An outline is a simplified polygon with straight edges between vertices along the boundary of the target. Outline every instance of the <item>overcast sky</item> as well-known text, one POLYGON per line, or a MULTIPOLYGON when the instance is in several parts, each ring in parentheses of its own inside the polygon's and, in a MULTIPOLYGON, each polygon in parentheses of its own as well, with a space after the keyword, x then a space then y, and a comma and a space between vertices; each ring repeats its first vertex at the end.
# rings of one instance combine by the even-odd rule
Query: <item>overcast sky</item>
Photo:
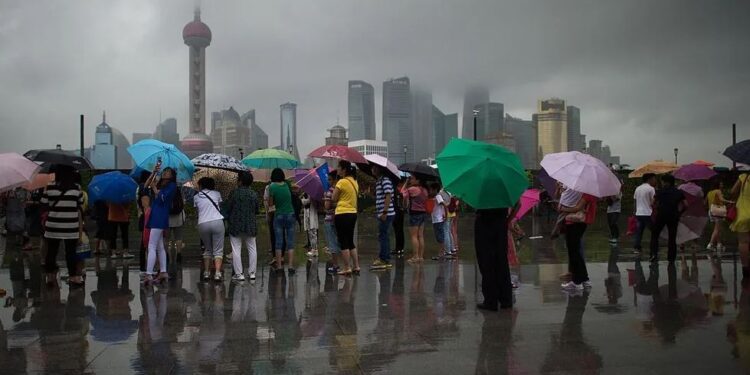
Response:
MULTIPOLYGON (((731 142, 731 123, 738 123, 738 139, 750 138, 750 24, 747 20, 750 9, 747 1, 652 1, 412 0, 218 1, 202 1, 202 19, 213 31, 213 40, 207 51, 207 111, 215 111, 232 105, 241 113, 255 107, 259 124, 268 132, 271 146, 278 144, 279 104, 290 100, 298 104, 298 136, 301 155, 322 144, 327 130, 339 119, 346 126, 346 81, 357 78, 372 83, 376 90, 376 121, 380 135, 382 82, 390 77, 409 76, 413 84, 432 89, 435 104, 446 113, 460 112, 465 86, 480 83, 490 87, 492 100, 504 103, 507 113, 530 119, 539 98, 560 97, 581 108, 582 130, 590 139, 603 139, 626 163, 635 164, 656 158, 673 159, 673 147, 679 147, 682 163, 700 158, 727 164, 720 152, 731 142)), ((176 117, 181 134, 187 133, 188 95, 188 48, 182 43, 181 28, 194 17, 192 0, 28 1, 0 0, 0 152, 52 147, 78 148, 78 114, 87 115, 87 145, 93 141, 93 127, 101 121, 101 110, 107 110, 107 122, 130 137, 133 132, 152 132, 161 117, 176 117)))

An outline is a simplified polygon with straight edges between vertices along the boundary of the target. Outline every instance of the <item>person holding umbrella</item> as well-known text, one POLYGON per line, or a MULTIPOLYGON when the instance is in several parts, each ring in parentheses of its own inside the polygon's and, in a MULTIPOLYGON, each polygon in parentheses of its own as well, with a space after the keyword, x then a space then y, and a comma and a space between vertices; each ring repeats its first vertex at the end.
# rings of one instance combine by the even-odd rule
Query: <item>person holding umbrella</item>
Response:
POLYGON ((239 281, 244 281, 243 267, 241 254, 242 242, 244 241, 248 250, 249 261, 248 268, 248 275, 251 281, 256 280, 257 257, 257 248, 256 244, 257 228, 256 217, 260 211, 259 206, 260 204, 257 195, 251 188, 253 181, 253 177, 250 172, 242 171, 239 174, 239 187, 231 193, 227 201, 226 207, 226 211, 228 222, 228 228, 233 255, 232 260, 235 275, 233 279, 239 281))
POLYGON ((658 262, 659 238, 662 230, 666 227, 668 231, 668 260, 671 264, 676 258, 677 246, 676 242, 679 219, 687 205, 685 194, 680 190, 675 187, 675 179, 673 175, 666 174, 661 177, 662 188, 657 191, 655 197, 656 217, 651 235, 651 253, 650 262, 658 262))
POLYGON ((215 190, 215 180, 208 177, 204 177, 199 180, 198 185, 199 191, 193 198, 194 204, 198 212, 198 232, 205 248, 203 255, 203 261, 204 265, 203 274, 203 280, 207 282, 210 277, 210 268, 212 259, 214 266, 214 281, 219 282, 223 282, 223 268, 222 268, 225 232, 224 221, 224 217, 219 206, 222 202, 221 194, 215 190))
POLYGON ((173 203, 177 188, 176 183, 176 172, 171 168, 167 167, 162 171, 160 162, 157 162, 147 183, 151 190, 153 195, 153 199, 150 203, 150 216, 146 226, 150 231, 147 256, 146 275, 143 283, 147 285, 154 282, 154 270, 158 256, 160 270, 156 280, 160 282, 168 280, 166 251, 164 243, 165 232, 169 227, 169 216, 173 203), (161 177, 157 177, 161 170, 161 177))
POLYGON ((75 182, 75 171, 71 166, 57 165, 55 169, 56 180, 53 185, 48 186, 40 201, 47 213, 47 219, 45 223, 45 237, 47 250, 45 263, 46 281, 50 284, 56 282, 58 269, 56 261, 58 251, 60 244, 64 244, 66 264, 69 272, 69 284, 73 286, 83 286, 83 280, 77 266, 76 248, 81 237, 82 229, 82 217, 84 198, 80 185, 75 182))
POLYGON ((354 239, 358 208, 358 203, 359 187, 356 179, 356 169, 350 162, 340 159, 337 172, 340 178, 335 187, 332 199, 336 204, 334 221, 338 242, 340 247, 344 265, 342 270, 337 274, 348 276, 354 273, 359 273, 360 269, 358 255, 354 239))
POLYGON ((390 260, 390 245, 389 230, 393 223, 396 214, 393 203, 394 191, 392 180, 386 174, 384 168, 379 165, 372 165, 372 172, 376 179, 375 190, 376 212, 376 217, 378 225, 378 231, 379 253, 378 257, 371 266, 371 269, 376 270, 387 269, 392 267, 390 260))
POLYGON ((565 230, 565 240, 568 253, 569 263, 569 269, 572 279, 568 282, 561 285, 563 289, 580 291, 587 287, 591 287, 582 246, 582 239, 588 224, 593 224, 595 219, 597 204, 596 198, 588 194, 584 194, 567 187, 561 195, 559 208, 559 212, 565 214, 564 220, 565 230))

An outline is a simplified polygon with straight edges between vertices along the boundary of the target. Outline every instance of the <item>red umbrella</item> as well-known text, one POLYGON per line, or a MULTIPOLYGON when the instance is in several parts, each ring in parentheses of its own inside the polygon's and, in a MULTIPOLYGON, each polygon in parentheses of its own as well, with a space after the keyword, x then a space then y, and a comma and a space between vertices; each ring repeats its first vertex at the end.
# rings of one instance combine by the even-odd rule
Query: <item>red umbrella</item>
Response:
POLYGON ((352 163, 368 164, 367 160, 361 153, 354 149, 343 145, 325 145, 327 146, 322 146, 312 151, 308 156, 315 158, 336 159, 346 160, 352 163))

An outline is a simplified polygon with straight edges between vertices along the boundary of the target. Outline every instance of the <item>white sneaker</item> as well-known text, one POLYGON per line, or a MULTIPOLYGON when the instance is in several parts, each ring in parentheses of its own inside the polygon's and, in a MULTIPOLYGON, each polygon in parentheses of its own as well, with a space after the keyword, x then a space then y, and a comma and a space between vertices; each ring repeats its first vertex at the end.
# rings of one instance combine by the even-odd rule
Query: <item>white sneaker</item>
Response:
POLYGON ((244 282, 245 280, 245 278, 243 274, 235 274, 232 278, 233 281, 244 282))
POLYGON ((305 254, 309 257, 316 257, 318 256, 318 252, 313 250, 309 251, 305 254))
POLYGON ((206 281, 210 280, 210 272, 203 272, 202 278, 205 282, 206 281))
POLYGON ((249 274, 249 279, 254 281, 255 279, 256 281, 256 275, 254 272, 249 274))
POLYGON ((566 283, 561 284, 561 288, 563 289, 572 290, 583 290, 584 287, 583 284, 575 284, 575 283, 571 281, 566 283))
POLYGON ((716 246, 715 248, 712 244, 709 243, 706 248, 707 251, 712 251, 716 250, 716 246))
POLYGON ((588 288, 588 289, 592 288, 592 284, 591 281, 584 281, 582 284, 584 288, 588 288))

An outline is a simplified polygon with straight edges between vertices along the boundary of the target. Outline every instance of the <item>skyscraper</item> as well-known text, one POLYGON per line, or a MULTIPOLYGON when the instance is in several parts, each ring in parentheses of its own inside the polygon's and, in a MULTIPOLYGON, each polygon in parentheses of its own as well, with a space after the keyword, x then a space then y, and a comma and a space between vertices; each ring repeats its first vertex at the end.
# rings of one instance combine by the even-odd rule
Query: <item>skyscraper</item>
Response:
MULTIPOLYGON (((501 103, 488 102, 475 105, 473 109, 476 113, 477 119, 477 140, 483 140, 490 136, 495 137, 499 134, 506 133, 504 127, 504 105, 501 103)), ((473 137, 473 118, 472 121, 472 133, 470 137, 473 137)))
POLYGON ((366 139, 375 140, 376 136, 374 109, 374 91, 373 86, 366 82, 362 81, 348 81, 348 123, 349 139, 356 140, 366 139))
POLYGON ((134 144, 146 139, 150 139, 154 136, 150 133, 146 133, 134 132, 132 135, 132 143, 134 144))
POLYGON ((247 112, 241 116, 241 123, 250 129, 250 149, 245 151, 245 155, 246 154, 259 149, 264 149, 268 148, 268 136, 264 130, 258 125, 256 121, 255 110, 253 109, 247 112))
POLYGON ((213 145, 213 152, 228 155, 237 158, 241 158, 242 154, 246 154, 252 152, 251 139, 251 129, 242 122, 240 117, 236 110, 230 106, 230 108, 219 112, 218 120, 214 120, 217 116, 212 115, 212 128, 211 137, 213 145))
POLYGON ((297 146, 297 105, 293 103, 288 102, 280 105, 280 149, 284 150, 292 154, 299 160, 299 154, 297 146))
POLYGON ((440 153, 450 140, 452 138, 457 137, 458 115, 457 113, 445 115, 440 109, 433 105, 432 107, 433 111, 434 152, 436 157, 440 153))
POLYGON ((410 82, 408 77, 400 77, 383 82, 382 128, 383 140, 387 142, 391 159, 398 164, 408 161, 414 161, 414 146, 411 116, 411 103, 410 82))
POLYGON ((433 122, 433 113, 432 94, 428 91, 415 88, 412 92, 412 124, 414 151, 414 160, 419 161, 431 158, 435 159, 434 131, 433 122))
POLYGON ((547 154, 567 151, 568 143, 567 136, 568 132, 567 127, 567 115, 565 101, 557 98, 543 100, 539 100, 538 105, 537 112, 534 116, 538 131, 538 145, 540 153, 540 158, 547 154))
POLYGON ((155 131, 153 135, 153 138, 162 142, 174 145, 178 147, 180 143, 179 138, 179 134, 177 131, 177 122, 175 118, 167 118, 161 123, 157 126, 155 131))
POLYGON ((604 161, 602 160, 603 150, 603 141, 601 140, 597 140, 593 139, 589 141, 589 145, 587 150, 588 154, 598 159, 604 161))
POLYGON ((536 127, 532 121, 516 118, 506 113, 504 127, 507 133, 511 134, 515 140, 516 153, 518 154, 522 164, 525 169, 534 169, 538 168, 539 159, 537 159, 538 147, 538 137, 536 127))
POLYGON ((127 150, 131 143, 127 139, 120 131, 106 123, 106 114, 103 112, 102 121, 96 128, 95 139, 95 143, 91 149, 90 154, 92 164, 98 169, 128 169, 132 168, 132 159, 127 150))
POLYGON ((209 153, 213 151, 211 141, 206 134, 205 81, 205 66, 206 58, 205 49, 210 45, 212 34, 208 26, 200 20, 200 8, 195 8, 194 20, 186 25, 183 30, 183 41, 189 48, 189 135, 182 141, 182 150, 191 158, 204 153, 209 153))
POLYGON ((472 139, 473 135, 473 110, 476 105, 490 102, 489 91, 486 87, 472 87, 467 90, 464 97, 464 103, 461 134, 462 138, 472 139))
POLYGON ((583 143, 581 143, 581 134, 580 111, 579 107, 571 106, 567 106, 567 151, 581 151, 587 146, 583 143))

